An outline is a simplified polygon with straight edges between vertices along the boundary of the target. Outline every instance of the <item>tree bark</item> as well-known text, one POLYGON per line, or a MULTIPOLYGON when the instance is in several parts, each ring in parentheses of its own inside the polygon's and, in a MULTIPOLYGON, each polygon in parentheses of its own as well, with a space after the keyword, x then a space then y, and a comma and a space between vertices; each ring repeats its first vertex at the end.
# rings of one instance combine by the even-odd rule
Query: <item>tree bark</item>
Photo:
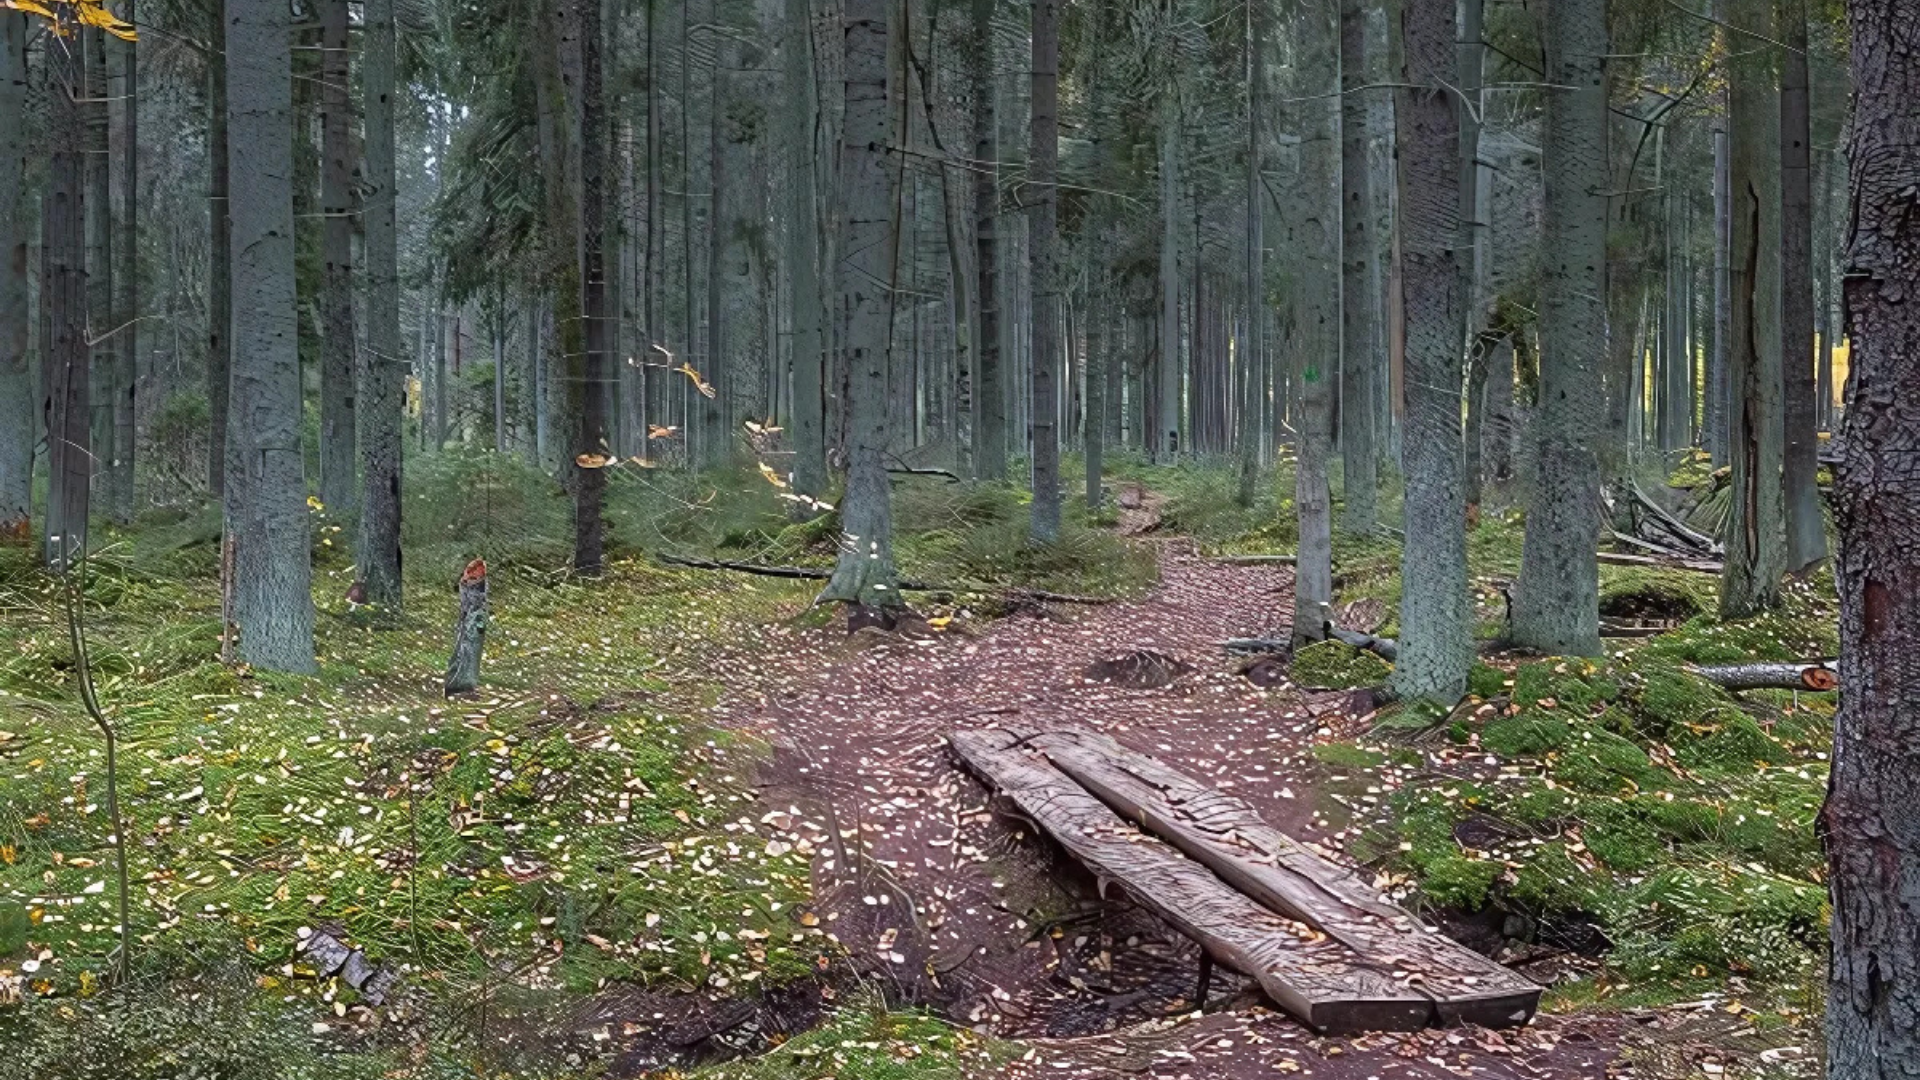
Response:
MULTIPOLYGON (((85 553, 92 463, 86 262, 86 196, 82 141, 76 137, 51 139, 42 209, 42 355, 50 481, 44 528, 46 563, 60 573, 85 553)), ((78 53, 74 48, 46 50, 47 131, 79 132, 82 115, 76 101, 84 93, 78 53)), ((65 8, 55 8, 68 35, 77 30, 65 8)))
POLYGON ((396 67, 394 0, 366 0, 363 48, 363 106, 365 113, 366 194, 363 202, 367 300, 367 342, 358 370, 359 450, 362 478, 359 566, 368 602, 398 610, 402 601, 402 556, 401 551, 403 428, 408 364, 402 358, 397 254, 394 102, 396 67))
MULTIPOLYGON (((820 218, 815 185, 816 107, 810 0, 784 0, 787 25, 784 47, 787 140, 790 168, 787 190, 786 254, 792 327, 792 441, 795 453, 792 482, 796 492, 816 500, 824 499, 828 480, 825 450, 825 303, 818 272, 820 218)), ((795 503, 796 512, 811 512, 807 504, 795 503)))
POLYGON ((1162 86, 1159 112, 1160 232, 1159 278, 1160 306, 1160 343, 1156 371, 1156 391, 1153 402, 1154 430, 1148 449, 1150 459, 1164 464, 1176 461, 1181 451, 1180 284, 1178 274, 1178 175, 1177 162, 1180 116, 1177 87, 1162 86))
POLYGON ((1032 0, 1031 148, 1028 169, 1031 187, 1028 191, 1032 336, 1031 380, 1033 488, 1029 533, 1039 542, 1051 543, 1059 536, 1060 520, 1059 437, 1057 425, 1060 354, 1056 306, 1058 298, 1056 246, 1058 131, 1057 98, 1059 37, 1057 0, 1032 0))
POLYGON ((1727 429, 1731 319, 1730 262, 1731 220, 1727 131, 1717 125, 1714 131, 1714 208, 1715 222, 1713 280, 1712 344, 1704 377, 1706 445, 1712 464, 1717 468, 1727 462, 1727 429))
POLYGON ((1377 294, 1368 126, 1370 105, 1363 87, 1369 84, 1367 68, 1368 0, 1342 0, 1340 8, 1342 231, 1342 339, 1339 412, 1344 496, 1342 529, 1353 536, 1371 535, 1375 525, 1378 452, 1374 422, 1375 374, 1382 367, 1376 318, 1381 302, 1377 294))
POLYGON ((1002 351, 998 265, 998 198, 996 168, 997 122, 995 104, 993 14, 995 0, 972 0, 972 32, 971 83, 975 169, 973 176, 978 322, 975 332, 976 371, 974 440, 975 476, 983 480, 1000 480, 1006 477, 1008 451, 1006 381, 1002 351))
POLYGON ((355 366, 357 340, 353 304, 354 279, 352 261, 353 212, 350 77, 347 0, 320 0, 322 141, 321 208, 324 215, 322 249, 324 265, 319 303, 323 331, 320 400, 320 498, 331 514, 350 514, 355 504, 356 399, 355 366))
POLYGON ((23 11, 0 11, 0 545, 27 545, 32 541, 31 504, 35 436, 33 383, 28 360, 28 212, 25 203, 26 160, 25 151, 28 22, 23 11))
POLYGON ((257 667, 297 673, 314 670, 313 627, 306 490, 300 438, 301 405, 297 326, 293 200, 291 10, 278 0, 227 0, 230 155, 233 184, 231 209, 234 292, 231 442, 234 448, 225 496, 235 544, 234 609, 240 632, 239 656, 257 667))
POLYGON ((1339 140, 1341 105, 1314 92, 1336 81, 1338 27, 1330 15, 1304 10, 1295 18, 1294 33, 1301 46, 1293 96, 1303 99, 1289 109, 1300 140, 1296 153, 1299 169, 1287 216, 1292 227, 1291 340, 1294 426, 1297 432, 1294 497, 1298 537, 1291 638, 1297 646, 1322 639, 1332 600, 1332 513, 1328 466, 1331 455, 1333 395, 1332 361, 1338 356, 1342 313, 1339 270, 1344 250, 1340 173, 1344 149, 1339 140))
MULTIPOLYGON (((138 41, 120 41, 119 46, 122 64, 122 212, 120 222, 120 266, 116 278, 120 291, 117 322, 111 329, 117 338, 111 384, 113 402, 114 450, 111 510, 116 522, 131 523, 136 507, 137 409, 140 319, 139 302, 140 259, 138 241, 139 174, 138 121, 141 100, 138 76, 138 41)), ((127 0, 122 16, 129 25, 137 20, 136 0, 127 0)))
MULTIPOLYGON (((109 65, 105 31, 89 25, 81 30, 78 40, 83 53, 85 93, 82 102, 88 150, 86 165, 88 230, 87 269, 90 314, 88 330, 91 347, 90 409, 96 481, 106 513, 115 520, 126 520, 122 510, 120 449, 117 445, 115 377, 118 371, 119 319, 116 310, 114 225, 111 196, 112 173, 109 65)), ((130 511, 130 492, 124 504, 130 511)))
POLYGON ((569 357, 568 372, 579 406, 574 418, 574 571, 584 575, 598 575, 604 570, 604 533, 603 514, 607 474, 593 459, 613 456, 607 432, 607 388, 610 381, 607 359, 608 321, 607 276, 605 270, 607 125, 601 57, 602 45, 600 0, 575 0, 579 80, 580 154, 578 278, 582 283, 580 316, 583 350, 569 357))
POLYGON ((220 59, 226 51, 226 22, 222 7, 215 6, 210 15, 208 65, 209 250, 207 384, 210 412, 208 491, 215 500, 223 499, 227 464, 231 354, 231 260, 230 176, 226 66, 220 59))
POLYGON ((1263 5, 1249 3, 1246 16, 1247 120, 1248 136, 1245 202, 1246 226, 1246 255, 1245 284, 1249 308, 1247 350, 1241 360, 1238 398, 1240 410, 1237 453, 1238 476, 1237 499, 1242 507, 1252 506, 1261 458, 1260 436, 1264 411, 1264 388, 1255 374, 1265 355, 1265 316, 1264 205, 1267 199, 1263 181, 1264 141, 1266 19, 1263 5))
POLYGON ((888 444, 888 380, 898 229, 898 176, 890 166, 887 148, 892 145, 897 87, 888 63, 894 32, 890 0, 846 0, 844 7, 844 118, 841 131, 840 182, 844 197, 837 275, 845 328, 839 343, 848 375, 849 467, 846 489, 839 507, 844 535, 835 571, 818 599, 871 608, 895 608, 903 606, 893 560, 889 492, 885 461, 888 444))
POLYGON ((1754 43, 1773 36, 1770 0, 1727 0, 1729 26, 1738 33, 1729 50, 1729 142, 1731 222, 1729 397, 1728 421, 1733 497, 1725 531, 1727 551, 1719 609, 1725 618, 1743 617, 1779 605, 1786 558, 1781 348, 1779 230, 1779 103, 1770 53, 1754 43))
POLYGON ((1406 472, 1405 533, 1411 539, 1403 555, 1402 646, 1392 683, 1399 696, 1453 703, 1463 694, 1471 658, 1471 617, 1467 586, 1462 483, 1461 370, 1464 307, 1455 249, 1459 203, 1459 130, 1450 81, 1453 76, 1455 32, 1453 4, 1445 0, 1403 0, 1401 10, 1404 69, 1397 110, 1404 303, 1406 307, 1405 422, 1403 457, 1406 472))
POLYGON ((1826 559, 1825 519, 1817 486, 1818 428, 1814 358, 1811 143, 1807 55, 1808 39, 1806 0, 1783 0, 1778 10, 1781 39, 1787 47, 1781 52, 1780 143, 1781 151, 1780 267, 1785 456, 1784 471, 1787 546, 1786 569, 1798 573, 1826 559))
POLYGON ((1920 831, 1915 828, 1914 776, 1920 775, 1920 652, 1913 641, 1920 619, 1920 474, 1912 466, 1920 456, 1920 314, 1911 292, 1920 273, 1920 220, 1913 215, 1914 192, 1920 184, 1920 54, 1912 44, 1920 13, 1917 0, 1854 0, 1847 4, 1854 92, 1849 144, 1851 206, 1843 305, 1852 351, 1835 477, 1841 650, 1846 675, 1835 720, 1833 766, 1822 818, 1831 894, 1831 942, 1826 1015, 1828 1076, 1849 1080, 1909 1076, 1920 1055, 1920 910, 1910 900, 1920 892, 1920 831))
POLYGON ((1596 655, 1600 653, 1595 545, 1600 503, 1599 418, 1603 412, 1599 375, 1606 356, 1607 114, 1605 57, 1609 50, 1604 0, 1556 0, 1547 13, 1544 33, 1548 83, 1569 88, 1548 95, 1544 160, 1546 173, 1541 339, 1541 369, 1536 478, 1528 508, 1522 564, 1513 604, 1512 637, 1516 643, 1552 655, 1596 655))
POLYGON ((486 631, 489 619, 487 607, 488 593, 486 564, 480 559, 474 559, 465 568, 458 581, 458 608, 455 625, 453 646, 443 684, 445 697, 474 691, 478 685, 486 631))

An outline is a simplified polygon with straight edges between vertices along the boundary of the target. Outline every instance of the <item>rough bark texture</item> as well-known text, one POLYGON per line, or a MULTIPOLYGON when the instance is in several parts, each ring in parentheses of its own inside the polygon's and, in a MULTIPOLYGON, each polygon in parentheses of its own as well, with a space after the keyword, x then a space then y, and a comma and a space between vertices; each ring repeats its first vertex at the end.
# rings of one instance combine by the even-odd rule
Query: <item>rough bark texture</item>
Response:
POLYGON ((468 564, 458 581, 458 606, 454 630, 454 642, 443 684, 445 696, 472 692, 478 686, 488 618, 487 601, 487 568, 483 560, 475 559, 468 564))
POLYGON ((1244 361, 1240 365, 1239 403, 1241 418, 1237 436, 1238 500, 1242 506, 1252 506, 1261 457, 1261 441, 1265 387, 1262 368, 1266 354, 1265 331, 1267 296, 1264 255, 1264 205, 1267 200, 1262 172, 1264 156, 1265 6, 1251 3, 1247 8, 1247 114, 1248 136, 1245 202, 1247 259, 1245 285, 1250 309, 1244 361))
POLYGON ((322 154, 321 189, 323 273, 319 303, 323 337, 321 349, 319 497, 331 514, 348 514, 355 502, 356 391, 355 382, 356 329, 354 325, 352 247, 354 223, 351 187, 354 152, 351 137, 347 0, 323 0, 319 5, 321 28, 321 64, 322 154))
POLYGON ((1180 115, 1175 88, 1163 86, 1160 110, 1160 205, 1161 225, 1159 268, 1160 317, 1160 341, 1156 370, 1156 391, 1153 397, 1153 436, 1147 447, 1151 460, 1169 463, 1177 459, 1180 449, 1181 389, 1180 366, 1180 288, 1177 265, 1179 216, 1177 153, 1180 115))
POLYGON ((401 547, 403 431, 407 368, 401 352, 397 251, 394 105, 396 49, 393 0, 366 0, 363 54, 363 107, 365 114, 366 191, 363 201, 367 299, 367 340, 358 373, 358 435, 362 482, 359 566, 368 602, 397 609, 402 599, 401 547))
POLYGON ((19 11, 0 11, 0 544, 28 544, 31 539, 31 502, 35 431, 32 380, 28 362, 28 215, 25 203, 25 126, 28 17, 19 11))
POLYGON ((1784 474, 1787 541, 1786 568, 1797 573, 1826 558, 1825 520, 1817 487, 1817 437, 1812 230, 1811 140, 1807 54, 1808 38, 1806 0, 1784 0, 1778 10, 1781 40, 1788 46, 1781 54, 1780 136, 1781 158, 1780 262, 1785 454, 1784 474))
POLYGON ((1742 617, 1779 604, 1785 563, 1785 505, 1781 479, 1784 464, 1780 308, 1779 211, 1779 104, 1769 51, 1751 47, 1755 35, 1770 39, 1773 31, 1770 0, 1728 0, 1729 23, 1743 32, 1730 52, 1729 107, 1731 250, 1728 439, 1733 495, 1725 532, 1727 550, 1719 606, 1723 617, 1742 617))
POLYGON ((1006 381, 1003 366, 997 271, 998 259, 996 161, 995 81, 993 75, 993 0, 972 0, 974 54, 971 59, 975 171, 973 175, 978 321, 974 341, 977 358, 976 415, 974 427, 974 474, 983 481, 1005 479, 1007 463, 1006 381))
MULTIPOLYGON (((122 116, 121 156, 122 210, 119 225, 119 251, 122 264, 114 278, 120 294, 117 300, 117 319, 113 329, 117 338, 111 384, 115 452, 112 464, 112 514, 119 523, 131 523, 136 507, 137 409, 140 329, 139 292, 140 261, 138 243, 139 178, 138 125, 141 98, 138 77, 139 42, 120 40, 122 116)), ((135 0, 127 0, 120 16, 131 25, 138 17, 135 0)))
POLYGON ((581 464, 613 453, 608 438, 609 318, 608 282, 605 270, 607 127, 601 57, 602 44, 600 0, 576 0, 580 82, 577 89, 580 99, 579 279, 582 283, 580 318, 584 348, 580 354, 570 354, 569 379, 577 385, 578 406, 574 432, 574 571, 595 576, 604 569, 604 505, 607 482, 606 469, 581 464))
POLYGON ((1849 137, 1851 224, 1844 281, 1846 322, 1852 350, 1834 489, 1840 546, 1836 572, 1841 610, 1840 646, 1845 665, 1824 823, 1831 894, 1831 957, 1826 1007, 1828 1076, 1849 1079, 1914 1077, 1920 1066, 1920 934, 1920 839, 1912 787, 1920 769, 1920 652, 1913 641, 1920 619, 1920 445, 1920 311, 1913 290, 1920 277, 1920 218, 1915 214, 1920 175, 1920 55, 1912 37, 1920 19, 1917 0, 1854 0, 1848 4, 1855 109, 1849 137))
POLYGON ((783 63, 789 173, 787 188, 786 257, 792 328, 792 391, 794 402, 790 421, 794 460, 792 483, 796 491, 816 499, 824 498, 828 479, 825 452, 825 305, 818 272, 820 221, 815 186, 815 80, 809 0, 784 0, 787 25, 783 63))
POLYGON ((1057 108, 1059 36, 1058 0, 1032 0, 1031 148, 1028 168, 1030 185, 1025 197, 1028 204, 1031 302, 1032 485, 1030 536, 1046 544, 1058 538, 1060 524, 1059 435, 1057 429, 1060 344, 1057 338, 1058 269, 1056 228, 1057 208, 1058 119, 1057 108))
POLYGON ((887 61, 892 30, 889 0, 846 0, 843 22, 845 114, 841 132, 840 181, 845 200, 837 274, 844 328, 840 343, 848 376, 849 472, 840 507, 843 535, 835 571, 819 598, 870 608, 901 607, 892 553, 889 491, 885 459, 888 438, 887 401, 894 273, 897 265, 896 177, 886 154, 892 136, 894 92, 887 61))
POLYGON ((1406 324, 1404 465, 1406 473, 1405 533, 1410 539, 1403 561, 1402 652, 1393 674, 1395 689, 1402 697, 1454 702, 1463 694, 1471 656, 1471 622, 1467 587, 1461 461, 1461 351, 1464 306, 1454 248, 1458 233, 1458 118, 1449 84, 1454 70, 1454 5, 1446 0, 1404 0, 1401 10, 1404 69, 1396 113, 1401 168, 1399 197, 1406 324))
POLYGON ((88 149, 86 161, 87 266, 92 374, 90 403, 96 507, 116 519, 122 519, 121 476, 114 418, 114 378, 121 335, 113 332, 120 322, 115 307, 115 244, 111 198, 112 176, 110 145, 109 70, 105 31, 92 27, 82 28, 78 40, 83 53, 85 91, 81 103, 88 149))
POLYGON ((300 434, 301 403, 295 296, 290 9, 278 0, 229 0, 227 7, 232 250, 234 288, 232 393, 229 438, 233 448, 225 498, 235 543, 234 610, 240 632, 239 655, 253 666, 304 673, 314 669, 308 514, 300 434))
MULTIPOLYGON (((210 412, 208 490, 213 499, 223 498, 225 484, 231 360, 231 235, 229 185, 230 174, 227 102, 227 73, 225 63, 209 62, 208 73, 209 245, 207 384, 210 412)), ((224 57, 226 46, 226 23, 222 7, 215 6, 210 15, 209 56, 224 57)))
MULTIPOLYGON (((42 355, 50 484, 43 533, 47 566, 62 571, 85 550, 92 465, 90 419, 85 243, 86 211, 81 139, 51 139, 42 207, 42 355)), ((77 52, 66 48, 47 51, 48 131, 79 131, 80 111, 75 102, 82 90, 77 52)))
POLYGON ((1730 218, 1728 140, 1724 127, 1714 130, 1714 236, 1712 341, 1703 382, 1705 440, 1712 464, 1716 467, 1726 464, 1731 304, 1730 279, 1730 218))
POLYGON ((1375 525, 1378 453, 1374 428, 1377 371, 1383 366, 1377 324, 1380 302, 1375 286, 1377 280, 1368 132, 1369 101, 1361 87, 1368 85, 1367 58, 1368 5, 1365 0, 1343 0, 1340 7, 1342 242, 1342 338, 1340 384, 1340 440, 1344 483, 1343 530, 1352 535, 1370 535, 1375 525))
POLYGON ((1339 102, 1312 95, 1312 89, 1334 82, 1337 27, 1329 14, 1303 15, 1295 24, 1302 46, 1294 94, 1305 99, 1292 106, 1290 118, 1301 139, 1297 152, 1299 170, 1287 211, 1293 272, 1290 352, 1292 356, 1296 438, 1295 503, 1298 539, 1292 636, 1296 645, 1321 640, 1332 602, 1332 512, 1328 469, 1332 443, 1333 377, 1331 363, 1339 354, 1341 312, 1339 266, 1343 252, 1340 188, 1339 102))
POLYGON ((1541 374, 1537 425, 1537 476, 1528 503, 1522 566, 1513 602, 1512 637, 1516 643, 1550 655, 1596 655, 1600 652, 1595 547, 1600 502, 1599 419, 1604 410, 1599 378, 1606 354, 1607 112, 1605 60, 1608 44, 1605 0, 1554 0, 1544 24, 1548 82, 1569 88, 1548 96, 1544 156, 1546 172, 1541 338, 1541 374))

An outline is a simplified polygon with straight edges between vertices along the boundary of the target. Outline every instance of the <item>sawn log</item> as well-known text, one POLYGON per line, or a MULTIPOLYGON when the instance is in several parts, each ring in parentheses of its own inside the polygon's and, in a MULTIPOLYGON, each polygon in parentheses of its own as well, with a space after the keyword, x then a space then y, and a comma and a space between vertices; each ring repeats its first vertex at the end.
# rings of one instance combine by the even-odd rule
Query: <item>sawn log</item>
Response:
POLYGON ((1381 898, 1367 881, 1268 825, 1246 801, 1205 786, 1156 759, 1128 749, 1106 735, 1082 729, 1044 731, 1027 738, 1057 767, 1121 815, 1213 871, 1224 882, 1267 908, 1315 927, 1434 999, 1438 1022, 1505 1026, 1524 1023, 1536 1008, 1542 988, 1499 964, 1423 926, 1413 915, 1381 898))
POLYGON ((1122 821, 1104 804, 1049 763, 1045 755, 1002 729, 955 731, 950 740, 962 760, 1100 879, 1103 892, 1108 883, 1120 884, 1138 902, 1196 942, 1215 961, 1253 978, 1270 998, 1304 1022, 1320 1031, 1418 1030, 1437 1018, 1434 1000, 1381 965, 1371 964, 1343 943, 1266 908, 1228 886, 1205 867, 1122 821))

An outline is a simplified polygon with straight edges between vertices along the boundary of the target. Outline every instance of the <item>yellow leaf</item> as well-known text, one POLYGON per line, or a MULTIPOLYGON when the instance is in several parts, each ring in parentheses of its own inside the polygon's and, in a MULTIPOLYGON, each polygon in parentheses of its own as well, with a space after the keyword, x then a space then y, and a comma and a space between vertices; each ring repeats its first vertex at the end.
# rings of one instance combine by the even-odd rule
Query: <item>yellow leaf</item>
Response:
POLYGON ((48 8, 31 0, 5 0, 1 6, 31 14, 37 15, 49 20, 55 20, 55 14, 48 8))
POLYGON ((764 462, 759 462, 758 467, 761 475, 777 488, 785 489, 789 484, 774 470, 764 462))
POLYGON ((717 393, 714 387, 703 379, 699 372, 687 363, 683 362, 680 367, 674 370, 687 376, 694 384, 699 393, 710 399, 715 398, 717 393))
POLYGON ((97 0, 81 0, 75 6, 78 19, 82 24, 97 27, 118 38, 129 41, 137 40, 137 36, 132 26, 116 18, 97 0))

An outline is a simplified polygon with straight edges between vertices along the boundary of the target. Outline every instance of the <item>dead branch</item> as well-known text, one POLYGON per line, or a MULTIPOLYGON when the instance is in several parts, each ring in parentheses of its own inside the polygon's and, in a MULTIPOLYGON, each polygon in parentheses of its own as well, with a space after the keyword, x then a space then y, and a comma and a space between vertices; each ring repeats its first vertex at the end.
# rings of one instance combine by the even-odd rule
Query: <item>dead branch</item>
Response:
POLYGON ((1779 689, 1813 691, 1829 691, 1839 689, 1841 674, 1838 660, 1818 659, 1786 662, 1762 662, 1722 665, 1697 665, 1689 668, 1693 673, 1730 691, 1762 689, 1779 689))

